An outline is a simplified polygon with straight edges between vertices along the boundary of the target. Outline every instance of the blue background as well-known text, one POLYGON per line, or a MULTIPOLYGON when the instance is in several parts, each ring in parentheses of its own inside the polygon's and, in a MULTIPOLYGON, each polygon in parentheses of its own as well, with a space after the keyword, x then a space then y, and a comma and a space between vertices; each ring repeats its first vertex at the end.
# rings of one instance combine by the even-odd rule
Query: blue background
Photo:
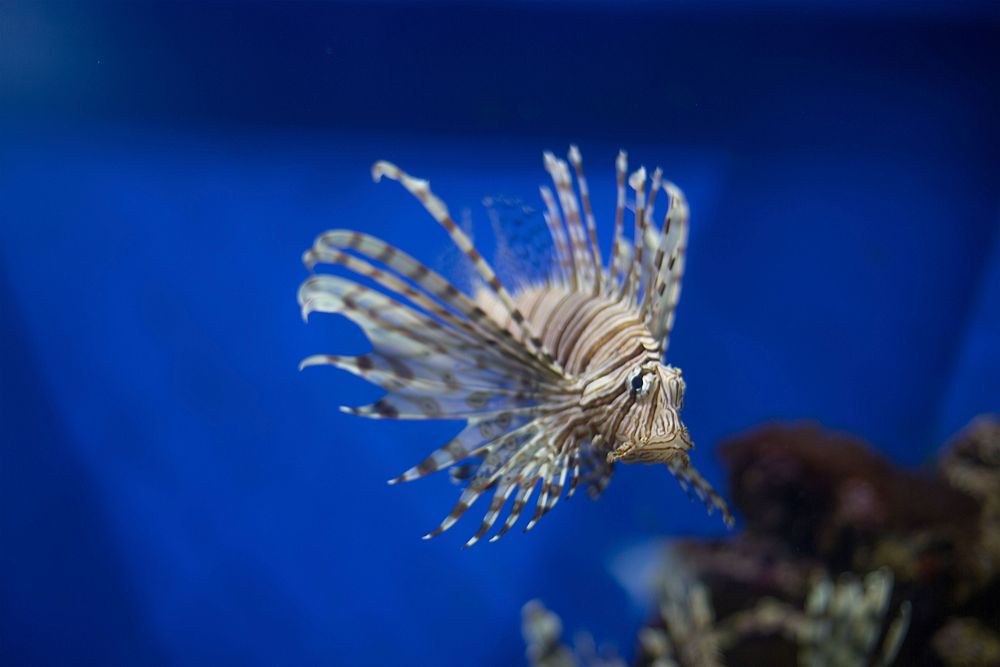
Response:
POLYGON ((343 415, 335 407, 374 399, 378 390, 334 369, 295 370, 299 359, 318 352, 361 353, 367 343, 347 321, 325 315, 302 324, 295 301, 301 253, 321 230, 345 226, 378 234, 434 265, 446 265, 448 238, 396 184, 373 185, 367 172, 374 159, 390 159, 432 182, 455 211, 468 207, 482 226, 481 196, 500 193, 532 199, 544 176, 539 153, 580 143, 607 244, 616 149, 628 148, 634 164, 660 165, 689 195, 693 213, 688 272, 669 360, 684 368, 689 390, 685 418, 697 443, 696 462, 718 484, 722 476, 712 451, 720 439, 768 420, 808 418, 858 433, 902 463, 917 466, 973 415, 1000 407, 1000 19, 994 3, 924 5, 901 1, 887 3, 572 3, 171 4, 0 3, 0 426, 0 662, 61 664, 519 664, 519 606, 539 595, 574 629, 589 627, 627 653, 643 611, 607 573, 620 550, 664 534, 722 533, 661 469, 621 468, 601 502, 565 501, 531 533, 461 551, 479 515, 430 543, 418 539, 449 510, 457 492, 443 475, 400 487, 384 484, 455 432, 457 424, 371 422, 343 415))

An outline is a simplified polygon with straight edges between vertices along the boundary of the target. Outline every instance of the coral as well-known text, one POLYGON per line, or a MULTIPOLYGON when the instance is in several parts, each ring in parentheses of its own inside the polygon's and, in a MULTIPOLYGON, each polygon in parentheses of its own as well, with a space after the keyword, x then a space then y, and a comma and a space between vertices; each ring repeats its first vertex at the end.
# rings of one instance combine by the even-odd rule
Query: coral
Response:
POLYGON ((611 651, 606 650, 598 652, 589 635, 583 634, 577 637, 574 648, 569 647, 561 643, 562 623, 558 615, 550 611, 540 601, 534 600, 523 606, 522 613, 522 632, 527 648, 526 655, 531 667, 625 667, 624 661, 611 651))
POLYGON ((538 601, 531 601, 522 608, 522 634, 526 643, 528 661, 535 667, 575 667, 577 661, 571 650, 560 643, 562 623, 559 617, 547 609, 538 601))
MULTIPOLYGON (((659 615, 655 622, 639 630, 639 664, 655 667, 723 667, 723 652, 750 637, 776 635, 798 645, 798 665, 805 667, 854 667, 861 664, 882 667, 892 664, 905 635, 909 618, 909 604, 904 602, 883 633, 883 625, 891 599, 892 577, 888 570, 875 571, 862 580, 848 575, 834 582, 822 575, 817 578, 802 609, 772 598, 762 599, 753 606, 717 621, 708 588, 702 583, 683 576, 684 567, 670 564, 659 597, 659 615)), ((623 663, 616 657, 594 659, 593 651, 574 650, 560 643, 561 620, 538 601, 532 601, 523 608, 523 635, 528 646, 527 655, 532 667, 614 667, 623 663)))
POLYGON ((892 577, 888 570, 878 570, 861 579, 847 574, 835 582, 823 575, 817 575, 803 606, 799 607, 773 598, 763 598, 751 606, 716 621, 709 590, 699 581, 672 582, 664 587, 659 620, 663 627, 649 626, 640 633, 640 653, 638 663, 659 667, 663 664, 677 664, 686 667, 715 667, 724 664, 722 656, 740 644, 756 637, 776 636, 797 646, 797 664, 804 667, 850 667, 869 664, 879 667, 892 664, 906 631, 909 618, 909 604, 904 602, 886 627, 885 622, 891 599, 892 577))
MULTIPOLYGON (((860 440, 811 425, 767 426, 726 442, 719 450, 728 470, 729 494, 744 519, 743 532, 725 540, 675 539, 658 557, 660 575, 654 583, 659 610, 638 633, 635 664, 645 667, 714 667, 719 666, 882 667, 893 664, 950 667, 984 667, 1000 664, 1000 468, 1000 422, 994 416, 979 417, 946 445, 936 465, 920 473, 899 469, 860 440)), ((545 663, 529 657, 535 665, 585 665, 578 651, 559 645, 563 663, 545 663)))
POLYGON ((979 513, 978 538, 974 543, 974 553, 973 564, 981 587, 1000 575, 1000 422, 990 417, 980 417, 972 422, 952 443, 943 456, 940 463, 941 472, 951 485, 979 501, 981 509, 979 513))

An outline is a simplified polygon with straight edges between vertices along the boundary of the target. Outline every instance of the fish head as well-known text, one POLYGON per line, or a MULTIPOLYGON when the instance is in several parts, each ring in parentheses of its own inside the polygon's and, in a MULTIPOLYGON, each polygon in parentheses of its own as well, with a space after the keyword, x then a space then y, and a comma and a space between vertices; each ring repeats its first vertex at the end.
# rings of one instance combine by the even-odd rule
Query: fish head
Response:
POLYGON ((686 387, 680 369, 654 361, 648 361, 630 370, 626 375, 623 390, 626 394, 621 408, 623 412, 614 433, 614 448, 608 455, 609 461, 620 461, 626 463, 657 463, 686 462, 687 452, 694 447, 687 428, 680 418, 686 387))

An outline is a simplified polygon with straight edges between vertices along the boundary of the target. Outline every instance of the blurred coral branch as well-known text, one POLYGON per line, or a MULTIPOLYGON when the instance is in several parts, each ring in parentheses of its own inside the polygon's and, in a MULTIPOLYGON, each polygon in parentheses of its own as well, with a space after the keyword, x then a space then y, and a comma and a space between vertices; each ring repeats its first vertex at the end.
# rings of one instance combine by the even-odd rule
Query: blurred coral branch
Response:
MULTIPOLYGON (((652 667, 705 667, 749 665, 816 667, 887 667, 892 664, 984 667, 1000 664, 1000 456, 1000 420, 988 415, 975 420, 946 446, 936 465, 923 474, 900 470, 859 440, 811 425, 769 426, 724 443, 719 450, 729 472, 730 494, 743 517, 743 532, 729 540, 675 540, 660 554, 655 588, 659 611, 638 633, 634 664, 652 667)), ((557 616, 534 601, 525 607, 525 631, 531 665, 543 667, 622 664, 615 656, 596 661, 559 642, 561 624, 557 616)))

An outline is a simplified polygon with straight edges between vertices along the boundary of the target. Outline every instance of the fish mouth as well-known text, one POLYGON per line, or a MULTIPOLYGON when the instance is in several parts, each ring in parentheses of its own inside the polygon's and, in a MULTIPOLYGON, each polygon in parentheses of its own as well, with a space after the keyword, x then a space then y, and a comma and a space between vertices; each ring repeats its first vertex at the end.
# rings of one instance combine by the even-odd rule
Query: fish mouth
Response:
POLYGON ((612 463, 618 461, 625 463, 669 463, 678 457, 683 455, 695 446, 685 431, 669 436, 655 437, 645 441, 625 441, 607 454, 607 462, 612 463))

